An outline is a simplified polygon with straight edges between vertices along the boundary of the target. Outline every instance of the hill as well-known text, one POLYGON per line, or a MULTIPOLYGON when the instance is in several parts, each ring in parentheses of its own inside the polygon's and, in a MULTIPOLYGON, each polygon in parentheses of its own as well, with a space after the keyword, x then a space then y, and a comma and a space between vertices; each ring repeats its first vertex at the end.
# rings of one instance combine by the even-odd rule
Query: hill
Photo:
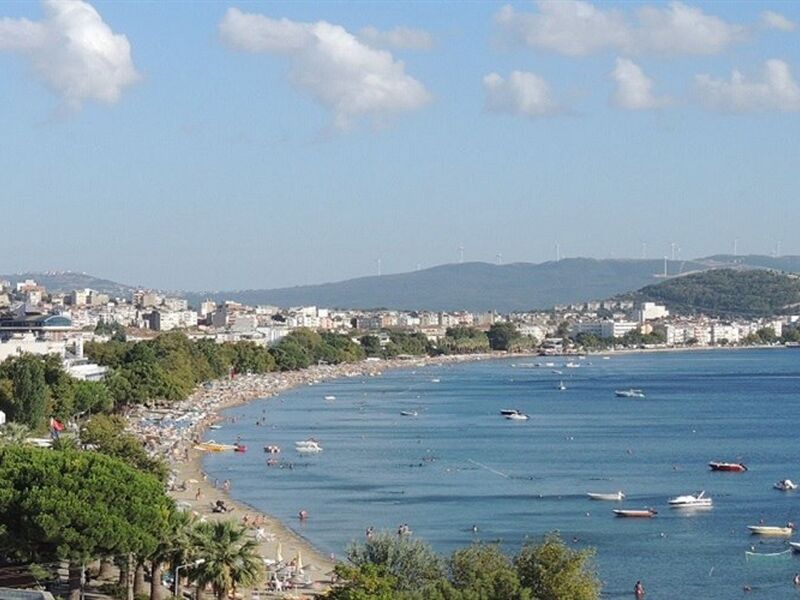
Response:
MULTIPOLYGON (((371 308, 486 311, 493 310, 505 312, 547 308, 560 304, 605 298, 640 288, 656 281, 664 267, 663 260, 625 260, 573 258, 554 262, 499 265, 478 262, 442 265, 414 272, 390 275, 364 277, 340 282, 269 290, 248 290, 191 294, 184 294, 195 304, 207 296, 217 300, 233 300, 249 304, 269 304, 281 306, 313 305, 346 308, 371 308)), ((694 261, 671 261, 668 265, 670 274, 708 268, 704 264, 694 261)))
POLYGON ((664 304, 674 313, 702 313, 719 316, 763 317, 800 311, 800 276, 785 274, 763 269, 738 270, 734 269, 714 269, 668 280, 655 285, 647 286, 628 297, 637 301, 652 301, 664 304))
POLYGON ((131 293, 135 288, 106 279, 95 277, 88 274, 65 271, 63 272, 29 272, 6 275, 0 275, 0 279, 10 281, 13 285, 19 282, 31 279, 44 286, 48 291, 58 293, 65 293, 73 290, 89 288, 113 297, 122 297, 129 298, 131 293))

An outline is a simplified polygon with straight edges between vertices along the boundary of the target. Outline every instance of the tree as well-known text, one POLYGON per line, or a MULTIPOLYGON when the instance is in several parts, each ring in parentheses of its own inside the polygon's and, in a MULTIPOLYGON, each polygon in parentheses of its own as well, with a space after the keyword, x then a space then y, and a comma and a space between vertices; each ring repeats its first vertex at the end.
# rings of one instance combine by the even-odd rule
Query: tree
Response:
POLYGON ((125 431, 125 420, 115 415, 95 415, 81 429, 80 436, 83 443, 93 446, 97 451, 120 460, 137 469, 151 474, 161 481, 165 481, 167 474, 166 465, 161 461, 148 455, 145 451, 140 440, 135 436, 125 431))
POLYGON ((323 596, 326 600, 396 600, 397 579, 387 572, 386 567, 370 564, 366 564, 359 566, 353 566, 340 564, 335 567, 336 576, 341 581, 323 596))
POLYGON ((514 342, 521 337, 516 327, 512 323, 503 322, 493 324, 490 328, 487 334, 490 346, 494 350, 500 350, 507 351, 511 349, 514 342))
POLYGON ((505 555, 497 544, 485 544, 477 543, 462 549, 456 550, 451 556, 448 562, 449 581, 456 589, 469 593, 473 598, 497 600, 529 600, 531 596, 528 590, 524 589, 511 560, 505 555))
POLYGON ((379 338, 374 335, 364 335, 358 340, 366 356, 371 357, 380 357, 382 353, 382 350, 379 338))
POLYGON ((549 534, 540 545, 526 544, 515 558, 514 563, 522 584, 531 590, 533 598, 537 600, 598 600, 601 586, 592 564, 593 550, 573 550, 567 547, 557 535, 549 534))
POLYGON ((97 558, 131 553, 146 554, 153 551, 165 531, 172 502, 164 493, 161 484, 154 478, 110 457, 95 452, 55 451, 29 447, 5 447, 0 450, 0 548, 5 556, 28 561, 43 562, 66 560, 71 564, 70 591, 74 599, 79 591, 80 566, 97 558))
POLYGON ((45 366, 42 358, 31 354, 24 354, 6 360, 2 365, 0 376, 12 382, 11 397, 3 407, 8 414, 10 420, 24 424, 33 429, 43 425, 48 397, 48 391, 45 376, 45 366))
POLYGON ((256 584, 262 575, 263 563, 258 551, 258 544, 248 536, 248 530, 243 526, 233 521, 200 522, 195 528, 192 538, 194 545, 194 559, 204 561, 191 568, 189 576, 202 588, 210 585, 218 600, 222 600, 241 586, 248 586, 256 584))
POLYGON ((413 590, 434 583, 442 578, 443 573, 441 560, 426 543, 420 540, 406 537, 399 537, 386 532, 373 534, 365 543, 353 543, 347 550, 347 558, 356 567, 372 565, 383 568, 385 572, 396 579, 396 590, 413 590))
MULTIPOLYGON (((161 600, 164 596, 164 589, 161 584, 163 569, 165 564, 169 565, 173 571, 177 566, 188 563, 190 553, 193 548, 192 532, 196 524, 196 520, 193 514, 187 511, 174 510, 170 513, 167 532, 161 539, 152 554, 147 557, 151 563, 151 585, 150 600, 161 600)), ((183 598, 179 592, 176 597, 183 598)))

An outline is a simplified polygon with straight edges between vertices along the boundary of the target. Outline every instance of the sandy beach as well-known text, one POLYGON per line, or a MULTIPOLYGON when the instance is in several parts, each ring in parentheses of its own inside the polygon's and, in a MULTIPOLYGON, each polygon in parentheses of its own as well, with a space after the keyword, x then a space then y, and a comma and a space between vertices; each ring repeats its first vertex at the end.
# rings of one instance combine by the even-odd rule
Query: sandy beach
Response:
POLYGON ((220 486, 215 488, 202 469, 203 450, 196 448, 208 427, 221 420, 220 414, 223 410, 258 399, 273 397, 294 387, 345 377, 374 377, 389 369, 410 368, 507 357, 505 353, 416 358, 405 360, 367 360, 352 364, 314 366, 301 371, 237 376, 233 378, 208 382, 200 386, 189 398, 166 409, 139 407, 128 415, 129 429, 141 438, 150 453, 167 461, 172 473, 168 484, 171 495, 179 505, 204 520, 232 519, 247 523, 259 545, 261 554, 269 570, 285 573, 291 570, 299 556, 303 566, 302 585, 293 591, 270 592, 265 584, 257 590, 260 597, 272 598, 313 597, 328 588, 336 559, 320 553, 306 540, 292 531, 278 519, 235 500, 229 491, 220 486), (211 506, 221 499, 230 510, 224 513, 214 513, 211 506))

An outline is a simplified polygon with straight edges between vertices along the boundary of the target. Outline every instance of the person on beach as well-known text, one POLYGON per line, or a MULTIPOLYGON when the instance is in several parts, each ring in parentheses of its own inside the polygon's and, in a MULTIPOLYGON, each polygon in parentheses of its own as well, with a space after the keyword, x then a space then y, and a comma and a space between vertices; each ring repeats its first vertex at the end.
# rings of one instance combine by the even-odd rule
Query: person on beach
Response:
POLYGON ((302 521, 306 520, 308 518, 308 514, 306 510, 302 509, 304 510, 300 510, 298 514, 299 519, 302 521))
POLYGON ((793 584, 797 587, 800 587, 800 573, 798 573, 794 576, 793 580, 793 584))
POLYGON ((196 491, 195 498, 196 501, 199 501, 202 497, 202 491, 200 487, 198 487, 196 491))
POLYGON ((643 585, 641 581, 637 581, 634 587, 634 593, 636 600, 642 600, 645 595, 645 591, 643 585))
POLYGON ((223 483, 223 488, 225 492, 228 492, 230 489, 231 485, 230 480, 226 479, 225 479, 223 483))

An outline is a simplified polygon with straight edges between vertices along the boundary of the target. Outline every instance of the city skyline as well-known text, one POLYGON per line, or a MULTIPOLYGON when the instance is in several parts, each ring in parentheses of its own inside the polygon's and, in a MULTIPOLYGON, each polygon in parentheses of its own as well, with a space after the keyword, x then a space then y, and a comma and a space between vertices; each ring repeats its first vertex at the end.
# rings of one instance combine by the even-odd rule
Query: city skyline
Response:
POLYGON ((9 143, 0 155, 6 217, 0 242, 0 272, 71 270, 166 289, 270 288, 317 283, 463 261, 541 262, 561 257, 693 258, 715 254, 800 254, 790 233, 798 228, 796 160, 800 130, 800 48, 796 42, 800 8, 787 3, 600 3, 340 4, 230 2, 157 5, 71 2, 7 2, 0 11, 0 121, 9 143))

